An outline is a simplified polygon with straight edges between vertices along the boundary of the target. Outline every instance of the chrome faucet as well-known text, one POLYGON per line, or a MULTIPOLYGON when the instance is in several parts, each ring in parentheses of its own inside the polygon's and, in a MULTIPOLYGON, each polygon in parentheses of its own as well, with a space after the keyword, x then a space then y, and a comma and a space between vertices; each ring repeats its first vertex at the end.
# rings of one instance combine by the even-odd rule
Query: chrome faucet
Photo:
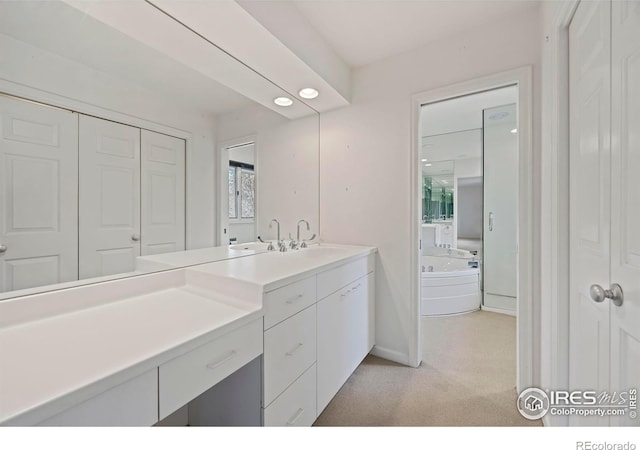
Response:
POLYGON ((280 225, 278 220, 274 218, 269 224, 269 228, 272 228, 272 224, 274 221, 277 225, 277 241, 279 249, 282 253, 286 251, 286 246, 282 240, 280 238, 280 225))
POLYGON ((307 231, 310 231, 310 226, 307 220, 303 219, 302 219, 297 222, 297 235, 296 240, 299 244, 300 240, 300 225, 301 223, 305 223, 306 225, 307 231))

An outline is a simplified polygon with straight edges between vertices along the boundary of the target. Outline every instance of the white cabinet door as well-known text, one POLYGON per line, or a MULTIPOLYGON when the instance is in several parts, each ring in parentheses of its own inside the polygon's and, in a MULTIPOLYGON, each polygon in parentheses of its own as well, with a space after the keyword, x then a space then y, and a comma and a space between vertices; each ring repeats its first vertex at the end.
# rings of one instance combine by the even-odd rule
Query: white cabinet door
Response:
POLYGON ((373 302, 374 282, 374 274, 370 273, 317 303, 317 406, 319 415, 372 348, 374 336, 374 306, 373 302))
POLYGON ((517 134, 512 132, 517 126, 517 113, 515 104, 486 109, 483 113, 483 169, 484 191, 484 254, 483 259, 484 275, 484 306, 514 311, 516 310, 517 282, 517 222, 518 200, 518 147, 517 134))
MULTIPOLYGON (((611 391, 621 392, 640 388, 640 186, 637 178, 640 171, 640 2, 615 2, 612 7, 612 147, 611 258, 611 282, 621 284, 625 295, 624 302, 620 307, 608 301, 610 310, 611 352, 611 391)), ((627 414, 611 419, 611 425, 638 425, 639 418, 634 420, 627 414)))
POLYGON ((75 280, 78 276, 77 237, 77 193, 78 189, 77 160, 78 155, 77 136, 77 115, 71 112, 39 105, 0 95, 0 243, 6 250, 0 252, 0 292, 27 288, 75 280))
POLYGON ((80 279, 126 272, 134 270, 135 258, 140 255, 140 129, 88 116, 80 115, 79 143, 80 187, 79 202, 79 273, 80 279))
POLYGON ((141 168, 141 198, 142 204, 141 215, 141 255, 147 255, 185 250, 185 140, 145 130, 141 130, 142 155, 141 168))

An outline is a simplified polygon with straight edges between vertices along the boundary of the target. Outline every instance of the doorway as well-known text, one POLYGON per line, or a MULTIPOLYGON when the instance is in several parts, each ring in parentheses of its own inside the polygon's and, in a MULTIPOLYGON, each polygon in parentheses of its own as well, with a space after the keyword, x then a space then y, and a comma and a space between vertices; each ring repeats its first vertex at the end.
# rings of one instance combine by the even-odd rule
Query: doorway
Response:
POLYGON ((257 165, 256 142, 252 136, 224 143, 219 149, 219 172, 220 182, 218 215, 219 219, 219 245, 228 245, 252 242, 256 241, 257 231, 256 225, 257 209, 257 165))
MULTIPOLYGON (((410 351, 410 364, 417 366, 422 360, 420 300, 422 267, 420 243, 422 236, 422 201, 424 185, 423 174, 424 159, 419 152, 423 143, 420 131, 420 115, 423 105, 434 104, 471 95, 511 86, 515 87, 517 94, 516 110, 517 124, 517 183, 516 196, 517 200, 516 227, 516 268, 517 280, 516 284, 515 311, 517 315, 516 332, 516 387, 519 391, 531 385, 532 381, 532 302, 532 245, 531 230, 532 204, 530 183, 532 178, 531 145, 531 67, 519 69, 415 95, 413 99, 412 117, 412 157, 411 161, 413 209, 411 241, 415 251, 412 255, 412 267, 416 268, 413 274, 412 293, 413 306, 412 313, 414 318, 410 351)), ((452 211, 455 218, 455 203, 452 211)))

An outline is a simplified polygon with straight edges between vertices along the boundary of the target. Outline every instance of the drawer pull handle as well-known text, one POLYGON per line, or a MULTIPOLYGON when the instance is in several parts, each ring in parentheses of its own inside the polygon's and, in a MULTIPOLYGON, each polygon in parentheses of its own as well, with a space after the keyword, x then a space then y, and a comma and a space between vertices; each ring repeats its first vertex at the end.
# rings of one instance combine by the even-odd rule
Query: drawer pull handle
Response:
POLYGON ((303 294, 299 294, 286 300, 286 303, 289 304, 293 304, 294 302, 303 298, 303 294))
POLYGON ((230 360, 236 355, 236 351, 232 350, 228 355, 218 361, 214 362, 212 362, 206 365, 207 368, 213 370, 230 360))
POLYGON ((286 352, 286 356, 292 356, 305 344, 301 343, 298 343, 297 346, 288 352, 286 352))
POLYGON ((300 418, 303 414, 305 409, 299 408, 296 412, 286 423, 287 426, 291 426, 295 424, 300 418))

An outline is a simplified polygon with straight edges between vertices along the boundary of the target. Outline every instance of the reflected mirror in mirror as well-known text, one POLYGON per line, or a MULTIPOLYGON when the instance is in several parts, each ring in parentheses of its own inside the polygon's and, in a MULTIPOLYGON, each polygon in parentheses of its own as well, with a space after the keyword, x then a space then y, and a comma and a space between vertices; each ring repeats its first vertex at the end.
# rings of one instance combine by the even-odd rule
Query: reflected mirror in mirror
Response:
POLYGON ((257 235, 273 240, 276 231, 268 227, 271 218, 279 219, 283 232, 293 232, 298 219, 307 219, 318 233, 318 113, 299 101, 286 108, 274 105, 272 99, 289 94, 148 2, 4 1, 0 3, 0 51, 4 57, 0 70, 0 172, 0 299, 228 258, 252 255, 262 247, 256 246, 248 250, 230 248, 229 242, 255 242, 257 235), (244 162, 240 152, 252 153, 253 162, 244 162), (231 195, 231 168, 236 191, 231 195))

